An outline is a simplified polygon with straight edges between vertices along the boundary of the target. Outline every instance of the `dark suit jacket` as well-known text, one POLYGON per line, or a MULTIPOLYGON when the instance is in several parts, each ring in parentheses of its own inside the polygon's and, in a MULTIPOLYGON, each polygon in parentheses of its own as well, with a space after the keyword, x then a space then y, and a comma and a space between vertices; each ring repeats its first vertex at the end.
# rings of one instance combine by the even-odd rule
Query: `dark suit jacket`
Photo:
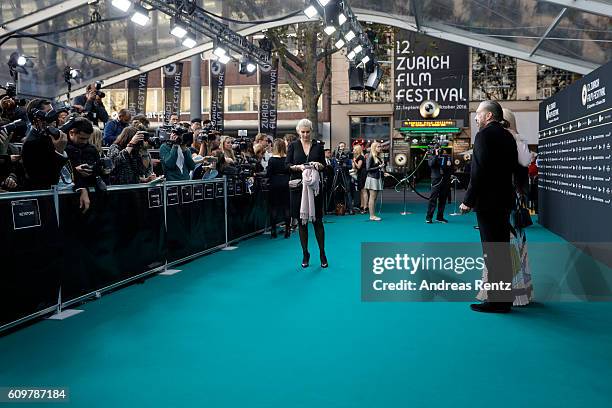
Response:
POLYGON ((69 159, 61 155, 56 152, 50 136, 41 133, 33 127, 26 138, 22 148, 22 160, 26 174, 26 189, 31 190, 37 190, 50 189, 52 185, 58 184, 61 169, 69 159))
POLYGON ((513 175, 519 167, 516 143, 514 137, 497 122, 492 122, 478 132, 475 138, 470 182, 463 203, 476 210, 488 211, 493 210, 508 210, 512 208, 514 202, 513 175))
POLYGON ((100 159, 100 155, 94 145, 88 143, 83 145, 78 145, 69 140, 65 150, 72 166, 74 176, 75 190, 80 188, 89 187, 94 187, 96 184, 96 173, 86 178, 76 171, 76 167, 77 167, 83 164, 88 164, 93 167, 98 167, 100 159))
MULTIPOLYGON (((310 151, 307 157, 305 153, 300 140, 299 139, 292 142, 288 147, 286 162, 287 166, 290 166, 304 164, 310 162, 318 162, 324 165, 326 165, 323 143, 317 140, 312 139, 310 151)), ((301 178, 301 172, 295 172, 291 171, 291 179, 301 178)))
POLYGON ((437 155, 439 156, 431 155, 428 160, 428 164, 431 170, 431 179, 449 178, 453 172, 452 158, 447 155, 437 155), (442 159, 444 159, 444 168, 441 167, 442 159), (452 164, 448 165, 449 161, 452 164))

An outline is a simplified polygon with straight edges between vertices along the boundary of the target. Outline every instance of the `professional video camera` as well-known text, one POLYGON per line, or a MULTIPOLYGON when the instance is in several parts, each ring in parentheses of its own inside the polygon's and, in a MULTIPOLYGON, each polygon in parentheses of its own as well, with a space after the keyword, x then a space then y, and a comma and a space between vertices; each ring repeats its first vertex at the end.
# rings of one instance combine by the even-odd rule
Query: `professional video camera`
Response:
POLYGON ((428 146, 427 153, 429 155, 433 155, 438 154, 435 152, 439 152, 439 150, 448 146, 449 142, 450 141, 443 139, 438 138, 440 137, 435 137, 432 141, 428 146))
POLYGON ((183 143, 183 136, 189 131, 181 126, 172 125, 168 124, 165 124, 158 127, 157 130, 156 135, 145 140, 149 141, 153 146, 161 145, 162 143, 173 144, 179 144, 179 145, 183 143), (170 134, 174 133, 179 137, 174 141, 170 140, 170 134))
POLYGON ((101 99, 105 98, 105 93, 101 91, 101 88, 103 84, 103 81, 99 81, 101 80, 95 82, 96 95, 100 97, 101 99))
POLYGON ((0 125, 0 130, 4 130, 5 131, 9 134, 16 131, 24 121, 22 119, 18 119, 14 121, 1 126, 0 125))
POLYGON ((232 144, 232 148, 236 154, 237 155, 239 155, 243 152, 247 151, 250 144, 252 146, 252 142, 249 138, 245 137, 239 137, 235 139, 234 139, 232 144))

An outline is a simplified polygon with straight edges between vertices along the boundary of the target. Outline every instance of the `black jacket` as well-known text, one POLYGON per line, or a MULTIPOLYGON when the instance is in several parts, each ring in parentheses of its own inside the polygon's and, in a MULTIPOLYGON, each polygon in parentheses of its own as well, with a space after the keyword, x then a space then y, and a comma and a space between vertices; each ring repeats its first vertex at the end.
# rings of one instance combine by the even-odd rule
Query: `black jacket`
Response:
POLYGON ((91 101, 87 99, 86 95, 79 95, 73 99, 73 105, 82 105, 86 114, 87 118, 95 124, 98 124, 99 120, 105 123, 109 120, 109 115, 103 103, 96 101, 91 101))
POLYGON ((449 178, 453 172, 452 158, 447 155, 431 155, 428 160, 428 164, 431 170, 431 179, 449 178), (444 159, 444 164, 442 167, 442 162, 444 159))
POLYGON ((487 211, 494 210, 510 210, 514 204, 513 174, 518 170, 518 158, 516 142, 513 136, 497 122, 492 122, 478 132, 475 138, 470 182, 463 203, 474 209, 487 211))
POLYGON ((27 190, 37 190, 50 189, 52 185, 56 185, 59 181, 61 169, 69 159, 56 152, 50 136, 42 133, 33 127, 26 138, 22 148, 22 160, 26 175, 26 181, 25 186, 27 190))
POLYGON ((82 164, 88 164, 98 170, 99 166, 100 156, 94 145, 90 144, 78 145, 69 140, 65 150, 69 158, 74 176, 75 190, 84 187, 95 187, 96 183, 96 171, 90 177, 83 177, 80 173, 76 171, 76 167, 82 164))
POLYGON ((384 161, 381 161, 378 165, 374 160, 374 156, 370 153, 369 157, 368 155, 366 170, 367 170, 367 177, 373 178, 376 179, 380 179, 385 165, 384 161))
MULTIPOLYGON (((311 146, 308 156, 304 152, 301 141, 298 139, 289 144, 287 153, 286 162, 287 166, 289 166, 304 164, 310 162, 318 162, 326 166, 325 155, 323 145, 320 141, 312 139, 311 146)), ((297 172, 291 171, 291 179, 301 178, 301 172, 297 172)))

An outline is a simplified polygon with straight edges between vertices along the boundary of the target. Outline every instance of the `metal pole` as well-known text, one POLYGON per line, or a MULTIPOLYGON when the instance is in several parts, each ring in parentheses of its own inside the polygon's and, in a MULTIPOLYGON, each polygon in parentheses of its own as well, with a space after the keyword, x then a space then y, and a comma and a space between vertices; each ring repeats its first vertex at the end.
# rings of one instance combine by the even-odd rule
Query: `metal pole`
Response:
POLYGON ((201 94, 202 90, 201 85, 201 61, 200 54, 197 54, 191 57, 190 72, 190 119, 201 118, 202 109, 201 102, 201 94))
POLYGON ((449 215, 454 216, 461 215, 461 214, 457 212, 457 199, 456 192, 458 179, 456 176, 452 176, 451 183, 453 184, 454 196, 454 212, 451 214, 449 215))

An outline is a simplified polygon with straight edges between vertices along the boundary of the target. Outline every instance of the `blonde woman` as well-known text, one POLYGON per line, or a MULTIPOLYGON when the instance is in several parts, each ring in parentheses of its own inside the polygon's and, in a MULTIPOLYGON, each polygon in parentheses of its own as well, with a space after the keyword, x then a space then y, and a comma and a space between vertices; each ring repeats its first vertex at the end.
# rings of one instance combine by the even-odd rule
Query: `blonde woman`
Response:
POLYGON ((226 165, 232 165, 235 163, 236 159, 234 152, 232 148, 232 137, 225 135, 220 138, 220 147, 223 154, 226 165))
POLYGON ((385 164, 381 157, 382 145, 378 142, 373 142, 370 148, 370 154, 368 158, 366 167, 367 175, 364 187, 368 191, 369 197, 368 207, 371 221, 381 221, 380 217, 376 216, 375 211, 375 205, 378 192, 383 190, 383 177, 387 175, 384 171, 385 164))
POLYGON ((323 202, 323 195, 318 190, 318 184, 311 190, 316 190, 313 198, 309 192, 312 185, 308 186, 308 182, 314 180, 318 181, 318 174, 312 175, 314 170, 321 171, 325 166, 325 157, 323 143, 311 139, 312 123, 309 119, 301 119, 295 128, 300 138, 288 145, 286 163, 291 172, 290 176, 291 180, 303 179, 301 187, 290 188, 290 202, 291 216, 299 221, 299 233, 303 254, 302 267, 305 268, 309 266, 310 255, 308 249, 308 221, 312 220, 320 254, 321 268, 329 267, 324 247, 323 202), (303 190, 308 195, 303 202, 303 190), (311 196, 313 200, 314 208, 312 208, 310 200, 311 196), (313 180, 308 178, 314 176, 313 180))
POLYGON ((365 159, 363 152, 363 148, 360 144, 356 144, 353 148, 353 153, 352 168, 356 171, 357 179, 357 187, 358 193, 360 197, 360 210, 361 214, 365 214, 368 203, 368 190, 365 188, 365 184, 367 176, 366 168, 365 159))

